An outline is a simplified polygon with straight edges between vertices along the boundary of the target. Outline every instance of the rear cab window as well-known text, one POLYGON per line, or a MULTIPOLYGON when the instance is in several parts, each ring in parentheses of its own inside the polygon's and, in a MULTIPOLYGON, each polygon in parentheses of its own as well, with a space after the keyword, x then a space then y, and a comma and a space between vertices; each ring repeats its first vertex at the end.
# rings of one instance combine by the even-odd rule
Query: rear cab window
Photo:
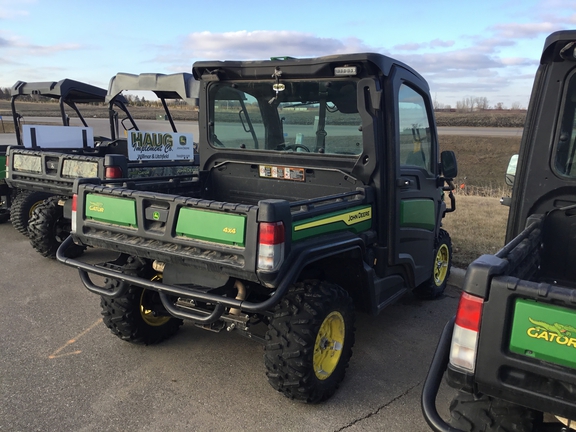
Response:
POLYGON ((209 134, 210 145, 216 147, 276 152, 321 153, 328 155, 358 156, 363 153, 361 120, 357 105, 357 81, 348 79, 334 79, 330 80, 284 80, 279 84, 261 81, 220 82, 212 84, 209 90, 210 127, 209 134))

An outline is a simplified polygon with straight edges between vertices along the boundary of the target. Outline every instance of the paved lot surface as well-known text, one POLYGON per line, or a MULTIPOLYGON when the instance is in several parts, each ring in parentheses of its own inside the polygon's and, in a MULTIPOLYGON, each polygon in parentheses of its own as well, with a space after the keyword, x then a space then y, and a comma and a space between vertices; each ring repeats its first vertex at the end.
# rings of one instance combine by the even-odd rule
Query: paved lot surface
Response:
MULTIPOLYGON (((99 298, 83 287, 75 270, 40 256, 9 223, 0 225, 0 330, 0 431, 182 431, 429 431, 420 410, 421 388, 441 330, 456 308, 459 291, 450 287, 443 298, 432 302, 421 302, 409 295, 377 317, 359 315, 357 322, 357 340, 347 377, 334 397, 322 405, 311 406, 292 402, 273 390, 267 382, 264 372, 262 347, 255 342, 230 333, 213 334, 186 323, 175 337, 157 346, 136 346, 122 341, 111 334, 100 320, 99 298)), ((453 391, 443 386, 438 401, 441 413, 446 414, 453 391)), ((91 259, 100 260, 104 254, 100 251, 90 250, 91 259)))

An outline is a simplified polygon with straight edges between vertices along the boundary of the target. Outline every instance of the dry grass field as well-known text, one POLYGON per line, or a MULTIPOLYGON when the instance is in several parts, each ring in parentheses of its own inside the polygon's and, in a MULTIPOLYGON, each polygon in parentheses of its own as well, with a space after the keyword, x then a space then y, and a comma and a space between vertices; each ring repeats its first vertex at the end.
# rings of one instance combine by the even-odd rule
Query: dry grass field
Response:
POLYGON ((496 137, 460 136, 440 135, 440 150, 454 150, 458 164, 458 177, 454 180, 461 192, 473 195, 490 196, 501 196, 510 192, 504 181, 506 169, 511 156, 518 153, 520 142, 520 137, 514 137, 508 138, 496 137))
POLYGON ((506 226, 509 208, 500 204, 499 198, 468 195, 456 193, 456 212, 447 214, 443 221, 443 228, 449 232, 453 243, 453 265, 464 269, 475 259, 483 254, 493 254, 504 246, 506 226))
MULTIPOLYGON (((17 112, 25 117, 56 117, 60 116, 60 111, 57 103, 44 103, 26 102, 16 101, 17 112)), ((129 106, 129 110, 132 116, 139 119, 155 119, 159 115, 164 115, 164 111, 162 107, 129 106)), ((78 108, 85 118, 97 117, 104 118, 108 118, 108 106, 103 105, 85 104, 78 104, 78 108)), ((190 121, 198 119, 198 112, 195 107, 187 106, 170 106, 171 113, 175 120, 186 120, 190 121)), ((0 100, 0 114, 3 118, 5 123, 12 121, 10 101, 0 100)), ((67 109, 67 113, 72 117, 76 117, 76 114, 71 109, 67 109)))

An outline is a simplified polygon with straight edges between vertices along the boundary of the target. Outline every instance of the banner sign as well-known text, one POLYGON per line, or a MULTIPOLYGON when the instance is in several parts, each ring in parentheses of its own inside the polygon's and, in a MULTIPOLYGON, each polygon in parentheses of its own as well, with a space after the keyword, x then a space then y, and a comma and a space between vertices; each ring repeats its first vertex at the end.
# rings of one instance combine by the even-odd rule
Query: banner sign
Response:
POLYGON ((187 133, 163 132, 147 131, 128 131, 128 154, 129 160, 136 161, 140 160, 159 161, 164 160, 168 161, 179 160, 186 160, 193 161, 194 157, 193 144, 193 133, 187 133))

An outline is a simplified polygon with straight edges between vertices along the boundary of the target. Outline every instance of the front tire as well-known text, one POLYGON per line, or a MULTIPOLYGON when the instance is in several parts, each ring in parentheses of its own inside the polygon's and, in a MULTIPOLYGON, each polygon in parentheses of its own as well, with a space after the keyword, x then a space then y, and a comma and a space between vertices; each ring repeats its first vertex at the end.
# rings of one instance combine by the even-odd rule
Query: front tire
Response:
POLYGON ((21 190, 16 196, 11 204, 10 213, 10 217, 12 224, 17 231, 26 236, 28 235, 28 227, 29 221, 36 207, 42 203, 46 199, 52 196, 52 195, 48 193, 35 191, 21 190))
POLYGON ((452 260, 452 243, 449 233, 443 229, 440 228, 438 237, 435 242, 434 257, 433 273, 430 279, 420 285, 414 290, 414 294, 418 297, 424 299, 434 299, 439 297, 444 293, 450 273, 452 260))
POLYGON ((533 432, 542 420, 542 414, 530 409, 498 399, 485 396, 476 399, 473 395, 460 391, 450 404, 450 412, 451 416, 450 425, 458 429, 468 432, 533 432))
MULTIPOLYGON (((31 244, 35 250, 45 257, 55 258, 56 252, 63 241, 70 233, 71 225, 71 221, 64 218, 62 206, 58 205, 59 197, 53 196, 45 200, 35 208, 29 221, 28 226, 28 235, 31 244)), ((86 249, 82 246, 74 245, 67 250, 66 257, 73 258, 80 256, 86 249)))
POLYGON ((276 307, 266 335, 265 354, 264 358, 269 384, 288 398, 307 403, 319 403, 332 396, 343 379, 351 357, 354 343, 354 323, 355 319, 353 303, 347 292, 337 285, 325 281, 309 280, 294 285, 276 307))

